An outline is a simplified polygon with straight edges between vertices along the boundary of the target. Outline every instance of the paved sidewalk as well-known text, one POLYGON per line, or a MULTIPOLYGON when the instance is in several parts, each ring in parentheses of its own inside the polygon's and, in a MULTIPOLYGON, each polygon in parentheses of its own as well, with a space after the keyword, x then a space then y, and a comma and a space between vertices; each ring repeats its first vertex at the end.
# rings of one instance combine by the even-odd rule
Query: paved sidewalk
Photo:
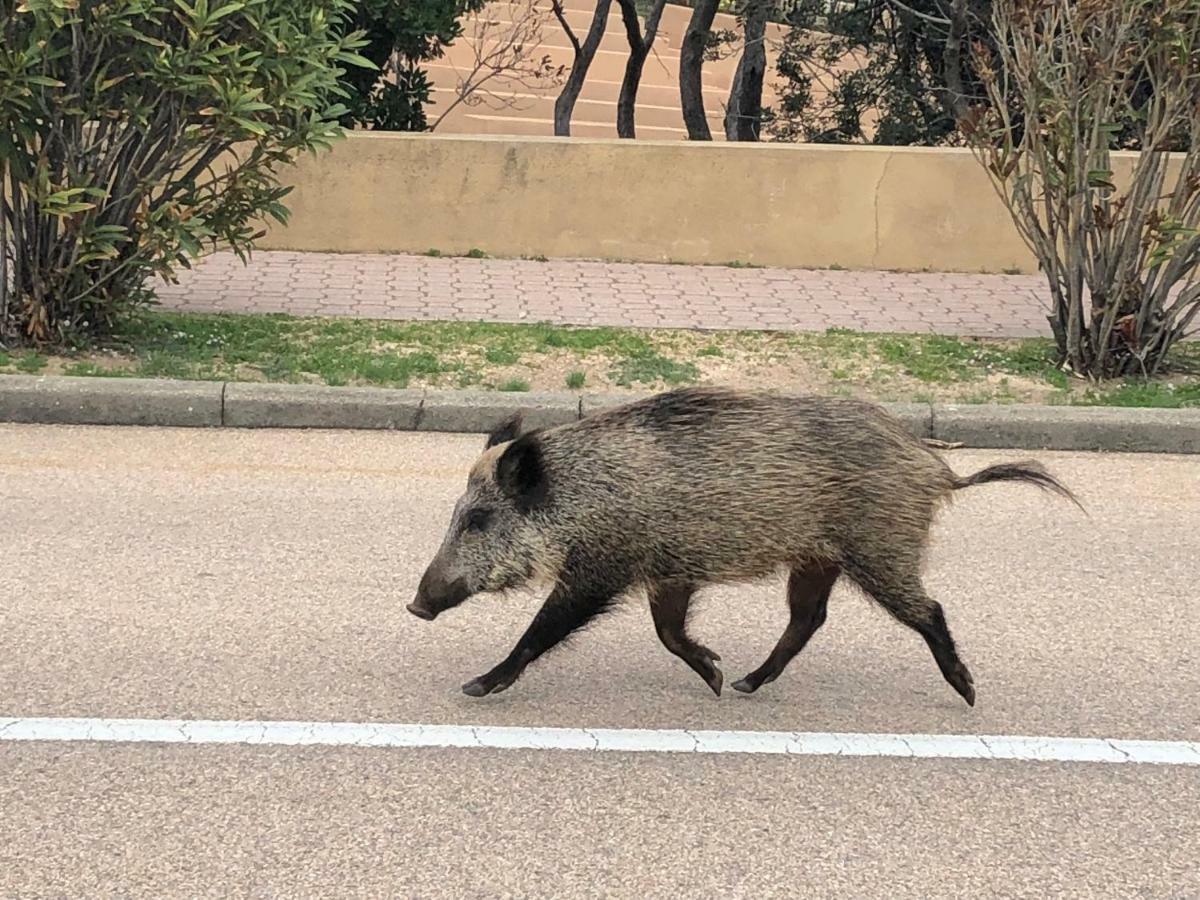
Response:
POLYGON ((817 331, 833 327, 882 332, 938 333, 1000 337, 1048 335, 1043 305, 1044 281, 1040 276, 1023 276, 776 269, 743 269, 715 266, 449 258, 389 255, 259 252, 246 268, 230 253, 215 254, 181 275, 180 284, 158 288, 164 307, 190 311, 265 312, 391 319, 470 320, 648 327, 817 331))

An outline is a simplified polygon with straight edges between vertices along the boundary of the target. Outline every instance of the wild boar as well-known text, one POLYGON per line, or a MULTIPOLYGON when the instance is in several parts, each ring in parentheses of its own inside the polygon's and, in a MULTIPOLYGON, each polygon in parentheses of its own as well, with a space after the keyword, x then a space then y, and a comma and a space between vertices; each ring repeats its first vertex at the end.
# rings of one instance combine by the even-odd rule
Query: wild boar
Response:
POLYGON ((673 390, 549 429, 522 431, 519 413, 500 424, 488 438, 456 505, 444 540, 421 579, 409 612, 428 621, 480 592, 501 592, 540 582, 553 586, 546 601, 509 655, 491 670, 462 686, 467 695, 479 697, 511 687, 527 666, 632 590, 645 589, 657 634, 667 649, 688 664, 718 696, 723 682, 717 654, 688 637, 686 626, 690 598, 702 586, 755 580, 786 570, 790 620, 769 658, 732 687, 750 694, 779 675, 825 621, 827 602, 835 582, 843 575, 925 639, 945 680, 973 707, 975 698, 972 676, 958 654, 940 604, 927 595, 920 572, 934 514, 955 490, 991 482, 1022 481, 1078 502, 1070 491, 1035 462, 993 465, 963 479, 941 457, 883 409, 857 400, 705 387, 673 390))

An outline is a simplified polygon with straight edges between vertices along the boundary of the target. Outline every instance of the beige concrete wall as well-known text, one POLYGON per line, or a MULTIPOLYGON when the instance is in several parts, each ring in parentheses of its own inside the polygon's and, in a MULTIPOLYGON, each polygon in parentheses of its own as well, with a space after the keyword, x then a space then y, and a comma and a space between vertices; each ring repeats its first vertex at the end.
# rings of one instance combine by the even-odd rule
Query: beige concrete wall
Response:
POLYGON ((286 229, 273 228, 261 247, 323 251, 463 253, 475 247, 495 256, 535 256, 702 263, 743 262, 777 266, 962 271, 1034 270, 1032 259, 974 157, 964 150, 566 139, 356 133, 324 155, 300 159, 293 172, 292 221, 286 229))

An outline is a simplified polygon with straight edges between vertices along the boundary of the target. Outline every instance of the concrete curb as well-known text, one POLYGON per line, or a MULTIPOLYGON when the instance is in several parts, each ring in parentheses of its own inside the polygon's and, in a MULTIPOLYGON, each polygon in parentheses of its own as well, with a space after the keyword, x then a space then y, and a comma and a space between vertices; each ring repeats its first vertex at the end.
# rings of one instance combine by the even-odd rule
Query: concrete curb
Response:
POLYGON ((424 392, 420 390, 396 390, 350 387, 333 389, 322 386, 287 384, 226 383, 222 424, 228 427, 253 428, 303 428, 416 430, 421 413, 424 392))
POLYGON ((1200 453, 1200 409, 1028 406, 981 405, 977 406, 933 406, 933 437, 948 442, 960 442, 969 447, 1190 454, 1200 453))
POLYGON ((469 433, 488 433, 503 419, 517 411, 522 412, 526 425, 535 428, 551 427, 576 421, 580 418, 581 403, 578 395, 534 392, 518 393, 487 391, 426 391, 418 430, 429 431, 469 433))
POLYGON ((130 425, 176 427, 212 427, 222 425, 224 383, 89 377, 50 377, 3 375, 0 379, 0 421, 36 424, 94 425, 130 425))
MULTIPOLYGON (((485 434, 503 417, 519 410, 533 427, 546 427, 569 422, 630 399, 635 395, 579 395, 564 393, 509 393, 489 391, 396 390, 371 388, 8 375, 0 376, 0 421, 34 424, 206 427, 374 429, 485 434)), ((918 436, 976 448, 1200 454, 1200 410, 1134 408, 909 404, 883 404, 918 436)))

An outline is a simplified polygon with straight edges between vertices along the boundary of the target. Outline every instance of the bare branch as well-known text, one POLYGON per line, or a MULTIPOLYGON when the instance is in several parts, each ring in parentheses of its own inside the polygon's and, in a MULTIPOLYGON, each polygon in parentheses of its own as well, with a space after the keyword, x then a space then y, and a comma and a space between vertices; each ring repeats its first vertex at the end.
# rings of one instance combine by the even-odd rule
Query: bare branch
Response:
POLYGON ((525 107, 523 102, 562 82, 563 67, 554 67, 548 54, 539 54, 547 21, 547 11, 535 0, 496 0, 469 16, 466 44, 471 48, 472 58, 465 73, 456 69, 457 80, 454 97, 429 126, 430 131, 436 130, 446 117, 461 105, 474 106, 487 103, 496 109, 525 107), (513 87, 521 87, 532 93, 514 91, 513 87), (500 83, 505 85, 504 90, 492 87, 500 83))
POLYGON ((934 24, 947 26, 948 27, 952 25, 951 19, 932 15, 919 11, 904 3, 899 0, 884 0, 887 6, 899 10, 905 14, 934 24))
POLYGON ((578 56, 582 51, 582 47, 578 39, 566 18, 564 9, 562 4, 562 0, 552 0, 552 12, 559 23, 571 44, 575 55, 578 56))
POLYGON ((1072 0, 995 0, 993 29, 998 61, 976 45, 973 62, 985 85, 987 101, 961 118, 963 132, 1047 277, 1054 304, 1049 320, 1067 367, 1090 377, 1153 375, 1200 310, 1197 269, 1200 264, 1200 127, 1194 114, 1200 92, 1200 9, 1193 0, 1109 0, 1103 3, 1077 3, 1072 0), (1120 137, 1141 148, 1127 164, 1112 155, 1120 137), (1176 145, 1182 128, 1186 136, 1179 156, 1165 152, 1176 145))

